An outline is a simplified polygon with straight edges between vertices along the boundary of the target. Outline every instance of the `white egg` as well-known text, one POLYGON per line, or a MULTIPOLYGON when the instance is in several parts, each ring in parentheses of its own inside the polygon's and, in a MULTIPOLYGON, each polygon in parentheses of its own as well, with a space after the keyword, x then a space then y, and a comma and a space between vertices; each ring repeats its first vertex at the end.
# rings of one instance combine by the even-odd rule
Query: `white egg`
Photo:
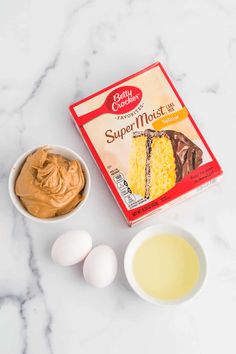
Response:
POLYGON ((51 252, 51 256, 54 262, 60 265, 64 266, 68 266, 73 265, 83 260, 88 254, 92 248, 92 239, 90 235, 87 231, 81 230, 75 230, 69 231, 64 233, 56 239, 52 247, 51 252))
POLYGON ((96 247, 90 252, 85 260, 83 268, 83 272, 85 280, 91 285, 98 288, 103 288, 109 285, 114 279, 117 273, 117 259, 116 255, 111 247, 105 245, 101 245, 96 247))

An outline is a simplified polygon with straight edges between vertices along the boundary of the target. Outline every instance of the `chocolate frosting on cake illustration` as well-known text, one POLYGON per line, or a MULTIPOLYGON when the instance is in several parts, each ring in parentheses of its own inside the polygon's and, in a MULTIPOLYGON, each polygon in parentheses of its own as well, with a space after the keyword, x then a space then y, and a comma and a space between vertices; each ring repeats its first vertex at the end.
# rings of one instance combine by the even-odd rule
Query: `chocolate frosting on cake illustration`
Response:
POLYGON ((129 170, 128 175, 128 180, 129 186, 132 192, 150 200, 154 199, 162 195, 173 187, 192 171, 200 166, 202 162, 202 150, 188 138, 183 134, 179 132, 171 130, 158 131, 147 129, 148 130, 133 133, 133 137, 131 145, 129 170))

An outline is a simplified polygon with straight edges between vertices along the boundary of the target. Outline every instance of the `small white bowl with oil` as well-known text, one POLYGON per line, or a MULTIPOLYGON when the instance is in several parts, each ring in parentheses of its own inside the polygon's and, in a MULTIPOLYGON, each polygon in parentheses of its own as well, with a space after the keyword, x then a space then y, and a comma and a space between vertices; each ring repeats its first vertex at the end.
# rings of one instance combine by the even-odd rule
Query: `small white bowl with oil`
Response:
POLYGON ((206 256, 202 247, 197 239, 188 231, 177 226, 165 224, 159 224, 146 228, 136 234, 127 247, 124 259, 124 267, 126 276, 129 283, 133 290, 143 299, 154 304, 163 305, 170 305, 179 304, 193 298, 201 289, 206 278, 207 268, 206 256))

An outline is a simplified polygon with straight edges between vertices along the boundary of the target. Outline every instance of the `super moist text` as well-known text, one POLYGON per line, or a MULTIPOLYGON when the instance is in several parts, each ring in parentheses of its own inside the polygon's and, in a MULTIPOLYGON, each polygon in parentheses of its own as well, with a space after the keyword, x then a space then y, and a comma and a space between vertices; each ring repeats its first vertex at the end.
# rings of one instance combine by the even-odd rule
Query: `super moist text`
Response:
POLYGON ((120 130, 114 131, 112 129, 108 129, 105 133, 105 135, 108 139, 107 138, 107 143, 111 143, 115 141, 117 139, 123 139, 125 135, 131 132, 141 128, 148 124, 154 120, 166 114, 166 106, 160 106, 157 110, 153 110, 152 114, 148 114, 145 112, 143 113, 138 115, 135 119, 135 121, 130 124, 126 126, 121 128, 120 130))

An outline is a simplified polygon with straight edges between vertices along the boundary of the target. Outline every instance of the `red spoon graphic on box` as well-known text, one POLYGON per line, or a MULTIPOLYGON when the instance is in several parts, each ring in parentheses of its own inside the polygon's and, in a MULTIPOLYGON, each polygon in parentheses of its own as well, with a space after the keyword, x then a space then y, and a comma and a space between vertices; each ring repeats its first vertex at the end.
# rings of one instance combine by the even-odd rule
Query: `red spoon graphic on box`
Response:
POLYGON ((89 121, 99 116, 100 115, 108 113, 113 114, 119 115, 124 114, 134 109, 140 102, 142 98, 142 92, 139 88, 132 86, 120 86, 109 93, 102 106, 95 110, 80 116, 76 120, 79 126, 86 124, 89 121))

